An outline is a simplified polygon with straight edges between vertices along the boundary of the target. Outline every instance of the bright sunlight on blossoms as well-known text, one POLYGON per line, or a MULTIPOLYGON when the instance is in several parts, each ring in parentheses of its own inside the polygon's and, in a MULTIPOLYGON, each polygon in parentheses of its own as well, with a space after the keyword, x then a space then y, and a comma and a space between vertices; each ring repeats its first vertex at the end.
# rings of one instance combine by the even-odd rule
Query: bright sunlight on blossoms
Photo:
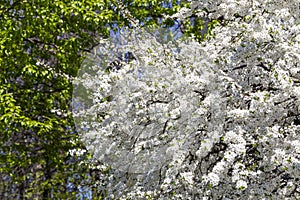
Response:
POLYGON ((106 185, 109 198, 124 199, 270 199, 299 199, 300 157, 299 139, 300 133, 300 50, 299 1, 294 0, 280 1, 231 1, 220 0, 212 2, 202 1, 193 1, 190 8, 186 8, 171 18, 181 20, 193 15, 215 24, 206 41, 197 41, 192 37, 174 37, 172 30, 146 30, 142 28, 124 29, 115 34, 112 41, 104 40, 85 61, 74 84, 73 101, 73 112, 77 129, 82 135, 82 139, 93 154, 94 158, 111 167, 110 173, 101 177, 102 184, 106 185))
POLYGON ((78 128, 84 132, 83 139, 90 145, 95 157, 117 169, 134 173, 142 173, 157 170, 163 165, 185 152, 191 144, 190 136, 195 134, 202 125, 206 124, 209 130, 220 133, 222 128, 218 123, 223 119, 222 104, 219 89, 222 85, 213 68, 209 66, 211 61, 201 58, 205 52, 201 49, 190 49, 190 43, 176 43, 176 41, 159 41, 161 36, 153 32, 140 30, 134 31, 128 30, 116 36, 115 41, 108 41, 95 49, 95 53, 84 64, 76 82, 76 87, 74 91, 74 100, 86 106, 82 109, 73 106, 78 128), (125 57, 115 61, 121 63, 114 63, 114 56, 125 57), (197 55, 191 57, 184 55, 197 55))

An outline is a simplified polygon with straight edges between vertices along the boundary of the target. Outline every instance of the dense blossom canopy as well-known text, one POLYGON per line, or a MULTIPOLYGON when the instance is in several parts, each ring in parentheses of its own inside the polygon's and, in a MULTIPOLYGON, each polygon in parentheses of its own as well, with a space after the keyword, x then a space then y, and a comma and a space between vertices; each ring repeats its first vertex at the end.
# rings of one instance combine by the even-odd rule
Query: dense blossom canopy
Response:
POLYGON ((300 148, 299 144, 300 122, 300 67, 300 50, 299 1, 225 1, 220 0, 212 3, 207 1, 193 1, 190 8, 185 8, 175 15, 168 17, 179 20, 193 15, 213 21, 217 24, 206 41, 198 42, 191 37, 174 40, 160 40, 155 31, 132 30, 124 30, 112 43, 105 41, 95 49, 95 53, 85 63, 75 83, 74 114, 78 128, 84 133, 82 138, 94 153, 94 157, 104 164, 98 167, 111 166, 110 173, 101 177, 102 185, 106 185, 109 196, 138 199, 146 197, 156 199, 252 199, 263 198, 294 199, 300 198, 299 182, 300 174, 300 148), (122 65, 109 67, 107 63, 112 62, 115 55, 125 55, 127 51, 134 55, 129 59, 121 58, 122 65))

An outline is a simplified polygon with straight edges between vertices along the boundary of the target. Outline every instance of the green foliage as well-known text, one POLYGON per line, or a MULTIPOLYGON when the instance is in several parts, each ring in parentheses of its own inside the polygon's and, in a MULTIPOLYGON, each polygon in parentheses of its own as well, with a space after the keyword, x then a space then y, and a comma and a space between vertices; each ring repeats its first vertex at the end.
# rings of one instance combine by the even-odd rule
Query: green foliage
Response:
MULTIPOLYGON (((77 158, 71 158, 68 154, 70 149, 80 148, 81 144, 78 141, 78 135, 74 134, 72 118, 70 114, 70 106, 72 86, 71 81, 76 74, 83 59, 81 55, 96 45, 100 36, 106 37, 110 34, 107 25, 113 21, 113 11, 109 10, 106 3, 99 1, 16 1, 12 3, 8 1, 0 5, 0 55, 0 67, 1 71, 0 78, 1 83, 0 92, 0 152, 0 165, 1 181, 0 190, 3 196, 5 191, 10 191, 12 187, 17 192, 10 194, 9 198, 48 198, 52 195, 58 198, 70 197, 76 193, 67 192, 66 186, 75 172, 81 174, 87 173, 77 165, 81 161, 77 158)), ((73 180, 74 184, 79 180, 73 180)))
POLYGON ((183 23, 185 28, 184 33, 187 36, 193 36, 196 40, 201 41, 206 40, 208 36, 213 36, 212 31, 216 26, 220 24, 220 20, 216 19, 203 19, 199 17, 192 15, 192 16, 184 20, 183 23))

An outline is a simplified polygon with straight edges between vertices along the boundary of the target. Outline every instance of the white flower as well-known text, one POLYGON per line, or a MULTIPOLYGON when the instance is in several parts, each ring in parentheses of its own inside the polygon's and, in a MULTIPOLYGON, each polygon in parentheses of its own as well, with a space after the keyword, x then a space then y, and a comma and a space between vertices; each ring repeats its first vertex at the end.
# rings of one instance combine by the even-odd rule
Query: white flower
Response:
POLYGON ((193 182, 193 178, 194 176, 192 172, 185 172, 180 174, 184 179, 185 180, 190 184, 193 184, 194 180, 193 182))
POLYGON ((243 190, 247 188, 247 182, 243 180, 238 180, 236 184, 236 188, 240 190, 243 190))
POLYGON ((240 118, 244 118, 248 116, 249 114, 249 110, 233 109, 235 110, 231 110, 228 112, 228 116, 231 117, 240 118))
POLYGON ((215 186, 219 184, 220 179, 218 175, 219 174, 213 173, 212 172, 208 174, 205 178, 206 182, 210 183, 211 184, 213 185, 211 186, 215 186))

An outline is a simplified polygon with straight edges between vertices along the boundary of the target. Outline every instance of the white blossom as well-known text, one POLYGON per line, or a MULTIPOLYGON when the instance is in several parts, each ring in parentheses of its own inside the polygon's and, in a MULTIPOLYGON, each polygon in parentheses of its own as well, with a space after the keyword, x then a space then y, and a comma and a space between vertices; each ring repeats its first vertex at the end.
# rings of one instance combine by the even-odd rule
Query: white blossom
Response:
POLYGON ((82 84, 90 93, 83 98, 78 90, 73 91, 78 100, 85 101, 81 109, 74 109, 75 122, 81 131, 83 140, 94 154, 94 158, 113 167, 112 176, 116 178, 128 173, 133 180, 107 178, 108 194, 123 199, 143 199, 147 195, 154 199, 237 199, 241 198, 254 199, 276 199, 299 198, 299 162, 300 103, 299 40, 300 31, 299 20, 299 1, 294 0, 280 1, 246 1, 226 0, 206 1, 193 1, 190 8, 185 8, 169 18, 188 18, 194 10, 198 16, 214 20, 219 18, 219 25, 212 30, 212 35, 205 41, 200 42, 190 38, 162 43, 151 34, 127 30, 121 34, 118 48, 110 43, 103 43, 102 52, 110 53, 115 51, 122 52, 133 52, 137 60, 126 64, 122 68, 106 73, 102 65, 92 69, 99 69, 94 75, 81 73, 76 84, 82 84))

